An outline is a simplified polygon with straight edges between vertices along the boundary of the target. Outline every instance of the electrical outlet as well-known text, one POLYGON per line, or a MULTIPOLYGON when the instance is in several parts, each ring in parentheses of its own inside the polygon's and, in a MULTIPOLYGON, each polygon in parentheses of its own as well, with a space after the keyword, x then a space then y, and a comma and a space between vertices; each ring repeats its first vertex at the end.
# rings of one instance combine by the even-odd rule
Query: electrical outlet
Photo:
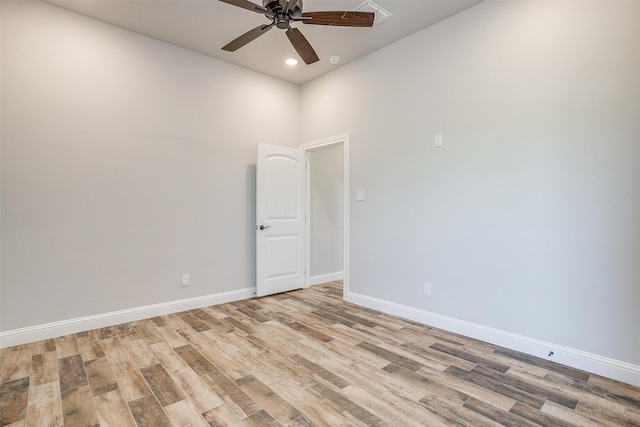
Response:
POLYGON ((182 286, 188 286, 190 283, 190 275, 188 274, 183 274, 182 277, 182 286))
POLYGON ((427 283, 424 283, 424 287, 423 289, 424 295, 429 296, 431 295, 431 284, 427 283))

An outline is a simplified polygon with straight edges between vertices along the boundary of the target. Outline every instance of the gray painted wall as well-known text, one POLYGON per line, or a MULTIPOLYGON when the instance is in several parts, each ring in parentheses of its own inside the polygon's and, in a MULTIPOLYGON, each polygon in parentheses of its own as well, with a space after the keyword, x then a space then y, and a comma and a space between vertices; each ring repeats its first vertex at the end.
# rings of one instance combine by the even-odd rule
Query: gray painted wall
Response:
POLYGON ((2 236, 0 331, 251 286, 254 282, 254 176, 255 142, 293 145, 347 132, 351 134, 351 191, 367 189, 367 201, 351 204, 351 289, 360 293, 640 365, 640 309, 640 48, 640 2, 486 2, 355 62, 300 88, 36 2, 2 2, 2 236), (283 129, 263 114, 268 107, 289 118, 302 111, 302 129, 283 129), (433 148, 434 133, 444 134, 444 148, 433 148), (433 284, 433 296, 421 295, 425 280, 433 284), (192 285, 182 289, 179 278, 190 272, 192 285), (248 126, 237 117, 248 114, 256 126, 248 126))
POLYGON ((310 152, 310 198, 311 206, 310 219, 310 260, 311 276, 324 275, 343 271, 344 257, 344 169, 344 147, 340 145, 321 149, 310 152))
POLYGON ((299 146, 299 130, 264 115, 269 110, 298 123, 299 87, 77 15, 44 3, 2 1, 2 200, 1 331, 255 286, 255 161, 257 142, 299 146), (190 274, 191 286, 181 287, 182 274, 190 274))
POLYGON ((367 201, 351 204, 351 290, 361 294, 640 365, 640 154, 640 2, 496 2, 488 1, 302 86, 304 141, 349 131, 351 135, 351 194, 366 188, 367 201), (435 133, 443 133, 444 147, 433 148, 435 133), (431 297, 422 295, 424 281, 433 284, 431 297))

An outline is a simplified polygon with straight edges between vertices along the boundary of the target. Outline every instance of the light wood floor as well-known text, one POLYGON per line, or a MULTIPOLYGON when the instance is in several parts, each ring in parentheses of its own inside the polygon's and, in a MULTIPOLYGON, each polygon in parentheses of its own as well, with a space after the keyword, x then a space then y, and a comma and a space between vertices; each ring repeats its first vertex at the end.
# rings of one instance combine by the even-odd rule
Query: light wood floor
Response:
POLYGON ((353 425, 394 426, 537 426, 640 426, 640 389, 604 378, 342 302, 342 284, 335 282, 304 290, 179 313, 0 350, 0 425, 23 426, 281 426, 330 426, 353 425))

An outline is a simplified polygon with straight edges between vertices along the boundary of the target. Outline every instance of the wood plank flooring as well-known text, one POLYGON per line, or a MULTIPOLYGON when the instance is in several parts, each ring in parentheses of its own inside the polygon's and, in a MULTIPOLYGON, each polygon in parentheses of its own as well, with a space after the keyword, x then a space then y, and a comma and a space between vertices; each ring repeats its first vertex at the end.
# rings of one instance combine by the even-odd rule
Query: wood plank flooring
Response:
POLYGON ((640 426, 640 389, 540 359, 342 302, 342 283, 333 281, 310 289, 183 312, 3 349, 0 349, 0 426, 452 426, 640 426))

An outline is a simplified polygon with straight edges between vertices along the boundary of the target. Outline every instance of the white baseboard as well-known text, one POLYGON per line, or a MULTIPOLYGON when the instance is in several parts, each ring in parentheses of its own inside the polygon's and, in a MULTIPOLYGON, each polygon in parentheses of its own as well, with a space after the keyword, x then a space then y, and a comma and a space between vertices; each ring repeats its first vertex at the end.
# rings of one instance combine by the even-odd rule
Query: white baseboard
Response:
POLYGON ((640 386, 640 366, 567 347, 558 345, 497 329, 441 315, 349 291, 345 296, 345 300, 352 303, 455 333, 548 360, 633 385, 640 386), (552 350, 554 355, 548 356, 552 350))
POLYGON ((308 285, 311 286, 329 282, 339 280, 343 280, 344 276, 343 270, 338 272, 331 273, 320 275, 310 276, 308 285))
MULTIPOLYGON (((349 302, 476 339, 538 357, 637 386, 640 386, 640 366, 571 348, 457 319, 372 297, 348 291, 345 300, 349 302), (553 350, 553 356, 547 356, 553 350)), ((250 298, 254 296, 255 287, 238 290, 128 309, 0 332, 0 348, 7 347, 109 326, 192 309, 250 298)), ((313 277, 320 281, 310 284, 317 284, 342 279, 342 272, 313 277)))
POLYGON ((0 332, 0 348, 32 342, 114 325, 197 308, 251 298, 255 295, 255 288, 245 288, 243 289, 179 300, 111 312, 28 327, 0 332))

